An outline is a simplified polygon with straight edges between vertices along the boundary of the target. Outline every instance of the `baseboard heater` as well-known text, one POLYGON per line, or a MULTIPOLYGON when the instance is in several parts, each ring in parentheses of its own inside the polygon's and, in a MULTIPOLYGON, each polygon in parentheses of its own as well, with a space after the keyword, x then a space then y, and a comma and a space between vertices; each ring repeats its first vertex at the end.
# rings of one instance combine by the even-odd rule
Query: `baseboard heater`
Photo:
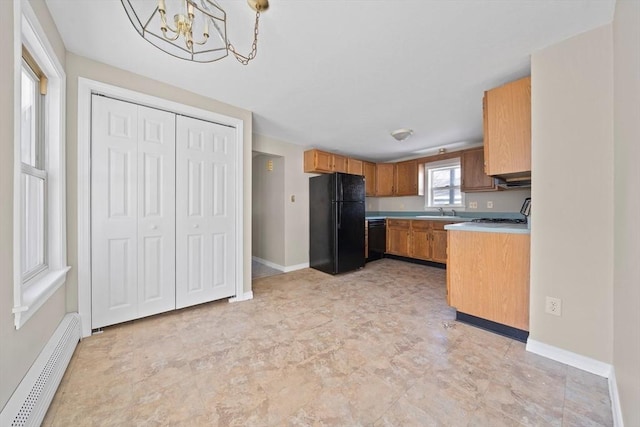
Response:
POLYGON ((13 427, 32 426, 39 426, 42 422, 81 336, 80 319, 78 313, 70 313, 65 316, 21 382, 0 414, 0 425, 13 427))

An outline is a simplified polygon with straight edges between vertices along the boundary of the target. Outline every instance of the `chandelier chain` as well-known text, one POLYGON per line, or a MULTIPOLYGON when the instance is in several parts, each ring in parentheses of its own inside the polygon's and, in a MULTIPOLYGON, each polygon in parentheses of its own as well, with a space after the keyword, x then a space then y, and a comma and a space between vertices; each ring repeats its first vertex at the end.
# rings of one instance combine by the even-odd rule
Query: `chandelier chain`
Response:
POLYGON ((240 54, 232 44, 230 41, 228 44, 228 49, 236 58, 241 64, 246 65, 253 59, 254 59, 257 53, 258 25, 259 27, 260 10, 256 11, 256 16, 254 30, 254 37, 251 52, 246 56, 240 54))

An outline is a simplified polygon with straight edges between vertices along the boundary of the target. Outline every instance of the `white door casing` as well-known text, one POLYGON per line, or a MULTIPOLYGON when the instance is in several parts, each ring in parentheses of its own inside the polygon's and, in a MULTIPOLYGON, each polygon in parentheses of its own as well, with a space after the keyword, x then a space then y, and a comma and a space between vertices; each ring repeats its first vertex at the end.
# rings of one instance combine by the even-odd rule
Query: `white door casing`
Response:
POLYGON ((210 110, 203 109, 83 77, 78 77, 78 86, 77 169, 78 204, 77 215, 77 239, 78 311, 81 317, 82 337, 89 337, 92 332, 92 302, 91 235, 91 168, 92 164, 91 153, 91 102, 93 94, 101 94, 126 101, 225 125, 235 129, 235 138, 233 142, 236 146, 235 167, 236 172, 234 194, 239 195, 235 198, 236 250, 235 280, 236 294, 229 302, 237 302, 252 298, 251 281, 247 282, 249 290, 244 289, 244 275, 243 268, 249 261, 243 258, 243 248, 244 230, 251 231, 243 221, 243 191, 244 187, 243 166, 246 157, 245 144, 244 119, 233 117, 210 110))
POLYGON ((176 309, 236 295, 236 207, 236 130, 231 127, 178 115, 176 127, 176 207, 176 309))
POLYGON ((91 175, 92 207, 91 211, 92 237, 92 329, 174 309, 175 303, 175 115, 170 113, 95 95, 92 100, 92 166, 91 175))

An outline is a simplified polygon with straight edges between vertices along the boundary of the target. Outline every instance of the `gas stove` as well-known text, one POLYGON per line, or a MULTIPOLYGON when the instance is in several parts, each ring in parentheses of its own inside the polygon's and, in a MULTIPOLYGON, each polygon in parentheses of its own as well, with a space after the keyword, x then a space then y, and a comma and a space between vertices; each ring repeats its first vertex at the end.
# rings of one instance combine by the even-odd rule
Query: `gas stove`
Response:
POLYGON ((477 223, 494 223, 515 224, 526 224, 526 219, 522 219, 502 218, 477 218, 472 220, 472 222, 477 223))

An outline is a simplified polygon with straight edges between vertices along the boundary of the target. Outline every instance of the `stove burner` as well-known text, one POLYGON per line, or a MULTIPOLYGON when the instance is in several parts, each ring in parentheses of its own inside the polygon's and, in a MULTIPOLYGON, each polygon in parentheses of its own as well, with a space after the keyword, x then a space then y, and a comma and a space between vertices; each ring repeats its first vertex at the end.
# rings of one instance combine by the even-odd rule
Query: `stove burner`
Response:
POLYGON ((525 224, 527 220, 523 219, 519 219, 501 218, 477 218, 472 220, 472 222, 477 223, 495 223, 516 224, 525 224))

